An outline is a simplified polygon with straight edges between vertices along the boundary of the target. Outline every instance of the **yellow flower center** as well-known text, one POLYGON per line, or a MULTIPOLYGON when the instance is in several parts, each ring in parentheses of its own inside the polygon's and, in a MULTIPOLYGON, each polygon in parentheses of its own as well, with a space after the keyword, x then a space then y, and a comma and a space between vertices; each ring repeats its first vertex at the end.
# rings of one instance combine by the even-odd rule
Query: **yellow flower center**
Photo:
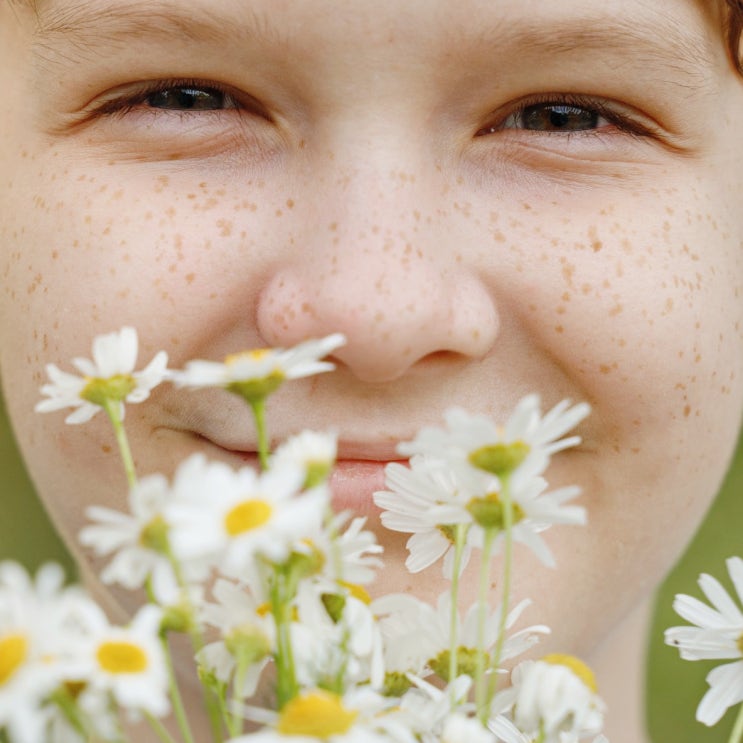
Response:
POLYGON ((225 357, 225 364, 231 366, 243 360, 259 362, 267 358, 273 353, 273 349, 267 348, 258 348, 230 354, 225 357))
POLYGON ((371 597, 364 587, 358 584, 350 583, 342 580, 338 583, 347 589, 350 595, 360 601, 367 605, 371 605, 371 597))
POLYGON ((129 674, 140 673, 146 670, 148 666, 148 657, 141 647, 131 642, 123 641, 109 641, 101 644, 98 648, 96 655, 99 665, 104 671, 114 674, 129 674))
POLYGON ((598 688, 595 676, 591 668, 582 661, 574 656, 563 654, 549 654, 540 659, 544 662, 556 665, 562 665, 570 670, 594 693, 598 693, 598 688))
POLYGON ((133 376, 129 374, 119 374, 106 378, 98 378, 90 377, 86 378, 86 384, 80 393, 80 397, 85 400, 92 403, 103 407, 106 402, 115 401, 123 401, 136 387, 136 382, 133 376))
POLYGON ((11 634, 4 637, 0 638, 0 687, 4 684, 11 678, 26 659, 28 652, 28 641, 25 635, 19 634, 11 634))
POLYGON ((281 712, 277 727, 278 732, 285 735, 309 736, 324 739, 332 735, 345 734, 352 726, 359 712, 346 709, 340 696, 321 690, 317 690, 294 698, 286 704, 281 712))
POLYGON ((255 529, 263 525, 269 521, 272 514, 272 508, 267 502, 259 499, 252 499, 241 502, 230 510, 226 515, 224 521, 225 528, 228 534, 233 537, 255 529))

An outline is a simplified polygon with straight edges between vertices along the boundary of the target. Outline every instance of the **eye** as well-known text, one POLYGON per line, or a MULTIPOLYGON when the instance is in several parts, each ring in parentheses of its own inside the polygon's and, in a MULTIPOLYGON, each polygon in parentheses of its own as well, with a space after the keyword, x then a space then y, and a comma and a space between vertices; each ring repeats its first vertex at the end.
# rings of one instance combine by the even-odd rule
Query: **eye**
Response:
POLYGON ((209 87, 183 86, 168 87, 150 93, 144 98, 143 103, 152 108, 176 111, 211 111, 237 108, 238 104, 233 97, 221 90, 209 87))
POLYGON ((598 111, 573 105, 555 104, 536 104, 527 106, 521 110, 508 116, 502 125, 502 129, 520 129, 534 131, 561 132, 573 132, 590 130, 605 126, 608 122, 598 111))
POLYGON ((579 96, 554 94, 550 94, 512 104, 504 113, 497 117, 497 121, 479 130, 477 136, 509 131, 534 132, 548 134, 563 135, 598 132, 613 129, 619 132, 643 135, 649 133, 649 128, 632 116, 621 104, 579 96))

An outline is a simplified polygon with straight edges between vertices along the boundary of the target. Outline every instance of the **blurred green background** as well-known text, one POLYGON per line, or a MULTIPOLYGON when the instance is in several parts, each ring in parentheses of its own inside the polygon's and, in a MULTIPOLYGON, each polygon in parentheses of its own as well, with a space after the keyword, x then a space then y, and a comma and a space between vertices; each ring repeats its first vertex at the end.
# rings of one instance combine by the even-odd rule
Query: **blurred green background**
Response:
MULTIPOLYGON (((703 571, 712 574, 730 588, 724 563, 725 558, 734 554, 743 555, 743 538, 732 525, 743 523, 743 439, 732 468, 717 500, 692 544, 665 582, 658 596, 651 633, 646 677, 648 688, 648 723, 653 743, 723 743, 727 741, 732 727, 735 710, 730 711, 719 725, 708 729, 694 721, 695 710, 707 687, 704 678, 715 662, 681 662, 676 651, 661 644, 665 627, 683 623, 671 609, 673 597, 678 591, 702 597, 696 585, 698 574, 703 571)), ((32 569, 48 559, 64 562, 70 575, 73 567, 53 529, 45 517, 22 465, 0 399, 0 471, 2 478, 0 488, 3 506, 0 522, 0 559, 11 557, 22 561, 32 569)))

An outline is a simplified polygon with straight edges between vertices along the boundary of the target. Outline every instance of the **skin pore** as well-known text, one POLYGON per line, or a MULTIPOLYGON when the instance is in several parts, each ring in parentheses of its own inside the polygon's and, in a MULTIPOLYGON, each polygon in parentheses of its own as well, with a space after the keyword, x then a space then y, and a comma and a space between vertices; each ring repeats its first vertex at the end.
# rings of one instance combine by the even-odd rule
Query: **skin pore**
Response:
MULTIPOLYGON (((538 650, 572 652, 597 665, 601 686, 633 688, 642 662, 642 604, 683 548, 712 499, 729 462, 743 407, 743 215, 742 85, 726 53, 720 6, 688 0, 561 1, 333 0, 44 0, 37 9, 0 3, 0 85, 6 100, 0 119, 0 373, 14 427, 39 493, 91 582, 115 614, 131 613, 137 599, 96 585, 94 561, 75 542, 91 502, 124 507, 125 481, 103 416, 83 427, 64 426, 63 416, 32 416, 46 362, 88 355, 91 337, 130 324, 140 331, 142 360, 164 347, 175 369, 191 358, 220 359, 230 352, 343 331, 350 342, 336 353, 338 371, 282 388, 268 408, 277 441, 303 428, 337 428, 346 474, 337 481, 339 497, 377 521, 368 493, 383 486, 382 466, 422 425, 437 424, 451 403, 503 419, 523 394, 539 391, 547 409, 564 397, 590 402, 594 412, 580 430, 584 445, 558 457, 548 475, 552 485, 580 484, 591 523, 587 529, 556 529, 545 536, 559 563, 556 574, 518 551, 515 596, 535 599, 524 621, 548 623, 554 633, 538 650), (622 671, 612 648, 633 662, 622 671)), ((249 421, 227 392, 180 393, 164 387, 147 404, 127 410, 127 425, 139 473, 168 473, 193 450, 240 466, 256 447, 249 421)), ((433 600, 443 588, 438 567, 412 578, 403 569, 405 538, 378 530, 387 558, 378 593, 409 590, 433 600)), ((627 706, 608 692, 612 743, 637 743, 642 734, 627 723, 640 695, 627 706)))

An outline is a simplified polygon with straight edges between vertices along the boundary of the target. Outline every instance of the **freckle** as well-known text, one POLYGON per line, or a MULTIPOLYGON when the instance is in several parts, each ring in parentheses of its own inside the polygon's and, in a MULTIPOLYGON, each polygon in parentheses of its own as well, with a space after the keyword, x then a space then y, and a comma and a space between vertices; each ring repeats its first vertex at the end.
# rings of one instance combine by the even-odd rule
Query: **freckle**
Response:
POLYGON ((56 260, 58 258, 58 254, 59 254, 57 250, 55 250, 52 252, 52 256, 53 260, 56 260))
POLYGON ((190 273, 185 275, 186 283, 190 284, 194 281, 195 277, 195 273, 190 273))
POLYGON ((599 369, 600 373, 605 375, 610 373, 611 372, 611 368, 610 366, 605 364, 600 364, 599 369))
POLYGON ((683 415, 684 413, 684 417, 689 417, 689 416, 691 412, 691 407, 688 405, 687 404, 684 408, 683 415))
POLYGON ((497 231, 493 233, 493 236, 496 241, 502 243, 506 240, 505 236, 502 231, 498 230, 497 231))
POLYGON ((217 225, 220 229, 220 235, 225 237, 231 235, 232 231, 232 222, 224 219, 217 220, 217 225))
POLYGON ((101 450, 104 454, 108 454, 111 453, 112 449, 111 445, 104 444, 102 445, 101 446, 101 450))
POLYGON ((188 195, 187 193, 187 199, 191 200, 196 199, 197 195, 198 194, 193 193, 189 193, 188 195))
POLYGON ((560 334, 564 332, 564 329, 562 325, 558 325, 554 327, 555 332, 560 333, 560 334))
POLYGON ((328 228, 331 231, 336 231, 337 229, 337 222, 331 222, 328 228))
POLYGON ((569 292, 564 292, 561 298, 562 298, 563 301, 568 302, 569 302, 571 298, 569 292))
POLYGON ((615 316, 619 314, 623 311, 623 308, 621 304, 617 303, 609 312, 609 316, 615 316))
POLYGON ((287 199, 286 204, 287 208, 291 209, 293 208, 295 204, 294 200, 290 198, 291 199, 287 199))
POLYGON ((275 212, 275 216, 277 217, 281 217, 283 215, 283 211, 279 209, 278 208, 275 212))

